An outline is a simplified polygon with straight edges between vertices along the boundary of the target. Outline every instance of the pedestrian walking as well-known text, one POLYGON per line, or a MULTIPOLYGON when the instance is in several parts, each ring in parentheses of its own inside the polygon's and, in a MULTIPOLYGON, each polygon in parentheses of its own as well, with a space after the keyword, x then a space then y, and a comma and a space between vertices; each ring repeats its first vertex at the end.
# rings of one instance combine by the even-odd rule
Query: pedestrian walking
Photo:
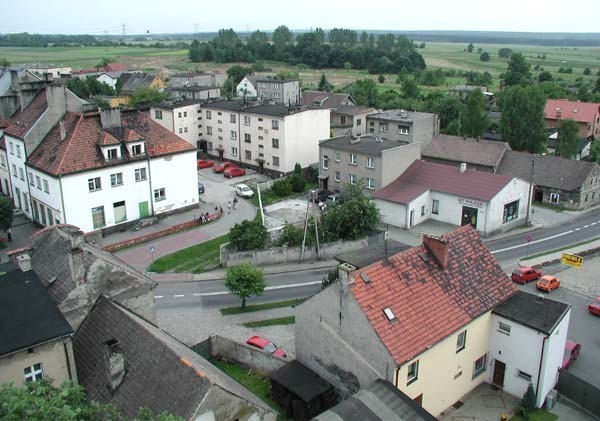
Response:
POLYGON ((233 209, 235 210, 237 209, 238 201, 237 197, 236 196, 233 200, 233 209))
POLYGON ((228 201, 228 215, 231 211, 231 207, 232 207, 231 201, 228 201))
POLYGON ((12 233, 11 228, 8 228, 7 233, 7 237, 9 242, 12 242, 12 233))

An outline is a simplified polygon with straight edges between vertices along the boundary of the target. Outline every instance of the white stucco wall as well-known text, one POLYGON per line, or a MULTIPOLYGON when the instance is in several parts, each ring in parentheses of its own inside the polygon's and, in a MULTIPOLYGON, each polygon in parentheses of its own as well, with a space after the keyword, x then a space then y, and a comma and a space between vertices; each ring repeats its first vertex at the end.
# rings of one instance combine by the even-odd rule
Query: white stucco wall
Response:
POLYGON ((393 226, 402 228, 406 228, 407 220, 407 216, 406 205, 400 204, 395 203, 384 200, 378 199, 374 199, 375 204, 379 210, 382 218, 382 222, 393 226))
POLYGON ((32 207, 35 207, 33 200, 38 201, 38 219, 35 218, 35 212, 32 213, 32 218, 36 220, 46 226, 51 225, 57 222, 64 223, 64 212, 62 198, 61 184, 59 179, 30 167, 26 169, 33 177, 33 186, 30 181, 29 187, 32 199, 32 207), (44 219, 41 218, 39 204, 43 204, 45 208, 50 208, 52 212, 53 220, 51 221, 46 218, 46 223, 43 224, 44 219), (48 192, 45 191, 44 181, 48 182, 48 192), (37 180, 39 176, 40 182, 39 188, 37 180))
POLYGON ((246 93, 246 98, 251 97, 253 98, 257 96, 257 91, 255 87, 250 82, 245 76, 237 86, 236 89, 237 96, 242 97, 244 96, 244 90, 246 93))
POLYGON ((150 118, 171 132, 175 132, 174 127, 173 110, 167 109, 151 107, 150 112, 150 118), (162 112, 162 118, 156 118, 156 111, 162 112))
POLYGON ((490 202, 485 229, 485 232, 490 233, 498 231, 503 231, 514 227, 523 224, 526 218, 528 195, 529 183, 515 177, 511 182, 506 185, 490 202), (513 202, 519 199, 519 211, 518 218, 507 223, 503 223, 503 218, 504 206, 509 203, 513 202))
POLYGON ((5 150, 0 149, 0 184, 2 193, 12 197, 13 193, 12 193, 10 176, 9 171, 9 166, 7 154, 5 150))
POLYGON ((166 200, 157 202, 152 198, 155 213, 161 213, 188 206, 198 203, 198 183, 196 151, 189 152, 157 158, 150 160, 150 170, 151 186, 153 190, 164 187, 166 191, 166 200))
POLYGON ((285 121, 279 131, 284 131, 285 147, 284 151, 285 155, 282 160, 280 168, 283 172, 292 172, 297 161, 304 168, 319 161, 319 140, 324 139, 329 137, 329 133, 330 109, 318 109, 316 110, 308 110, 293 114, 285 117, 285 121))
POLYGON ((537 401, 537 405, 541 406, 544 402, 547 395, 553 389, 557 382, 559 370, 562 366, 563 355, 567 338, 571 312, 570 308, 567 313, 556 328, 552 333, 546 343, 544 355, 543 365, 537 401))
POLYGON ((27 172, 25 166, 26 153, 25 152, 25 144, 21 139, 15 138, 5 133, 7 153, 7 163, 10 168, 12 188, 15 208, 22 210, 25 215, 29 218, 32 216, 30 202, 29 190, 27 176, 27 172), (19 192, 19 198, 17 198, 17 188, 19 192), (13 152, 11 154, 11 143, 13 152), (16 151, 20 151, 20 157, 18 152, 16 151), (20 178, 22 174, 24 178, 20 178))
POLYGON ((106 84, 114 89, 116 88, 117 78, 113 78, 108 75, 104 74, 102 74, 96 78, 99 82, 104 83, 106 84))

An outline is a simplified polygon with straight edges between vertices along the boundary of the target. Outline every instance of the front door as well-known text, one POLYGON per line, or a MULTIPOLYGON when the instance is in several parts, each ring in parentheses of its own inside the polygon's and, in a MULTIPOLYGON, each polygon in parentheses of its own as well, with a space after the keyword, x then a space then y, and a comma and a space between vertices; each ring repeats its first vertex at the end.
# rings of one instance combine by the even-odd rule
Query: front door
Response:
POLYGON ((20 190, 17 186, 15 189, 15 194, 17 201, 17 208, 20 209, 21 209, 21 197, 20 190))
POLYGON ((139 202, 139 218, 145 218, 149 216, 149 209, 148 202, 146 201, 142 202, 139 202))
POLYGON ((115 223, 117 224, 123 222, 127 220, 126 214, 126 210, 125 201, 119 201, 121 202, 116 202, 113 204, 114 212, 115 223))
POLYGON ((221 150, 218 150, 219 158, 220 162, 221 161, 223 160, 223 156, 224 152, 221 148, 221 150))
POLYGON ((414 222, 414 210, 411 210, 410 213, 409 228, 413 226, 414 222))
POLYGON ((328 177, 326 178, 321 179, 321 188, 325 190, 328 190, 328 177))
POLYGON ((412 400, 418 404, 418 405, 422 406, 423 394, 421 394, 419 395, 412 400))
POLYGON ((494 370, 493 377, 493 382, 496 386, 503 387, 505 370, 505 363, 502 362, 498 360, 495 360, 494 370))
POLYGON ((533 201, 536 202, 542 203, 543 201, 543 190, 539 189, 534 189, 534 197, 533 201))
POLYGON ((263 161, 259 161, 258 163, 259 169, 259 174, 263 174, 264 168, 264 163, 263 161))
POLYGON ((462 210, 462 214, 461 225, 462 226, 469 224, 471 224, 475 229, 477 225, 477 221, 478 209, 474 208, 463 206, 462 210))

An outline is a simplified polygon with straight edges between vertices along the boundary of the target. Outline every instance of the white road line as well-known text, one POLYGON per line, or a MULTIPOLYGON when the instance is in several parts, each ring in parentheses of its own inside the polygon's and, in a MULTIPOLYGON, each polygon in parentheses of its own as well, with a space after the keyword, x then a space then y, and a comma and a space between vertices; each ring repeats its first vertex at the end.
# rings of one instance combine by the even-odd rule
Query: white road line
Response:
MULTIPOLYGON (((298 287, 314 285, 321 284, 322 281, 310 281, 312 282, 298 283, 285 285, 275 286, 266 287, 265 290, 275 290, 298 287)), ((216 291, 218 292, 200 293, 195 293, 191 294, 195 297, 216 296, 223 295, 227 295, 231 293, 228 291, 216 291)), ((181 293, 180 295, 173 295, 174 298, 185 297, 181 293)), ((156 296, 161 298, 164 296, 156 296)))
POLYGON ((597 223, 598 222, 594 222, 589 225, 593 226, 597 224, 597 223))
POLYGON ((164 298, 164 296, 160 295, 156 296, 154 296, 155 299, 162 298, 164 298))
POLYGON ((581 227, 577 228, 574 230, 577 231, 581 230, 581 227))
POLYGON ((185 296, 182 294, 176 294, 178 295, 173 295, 174 298, 180 298, 185 296))
POLYGON ((584 226, 582 227, 584 228, 589 228, 590 225, 586 225, 584 226))
MULTIPOLYGON (((529 245, 539 243, 545 241, 563 236, 571 233, 575 231, 569 230, 552 236, 530 242, 529 245)), ((495 254, 523 247, 525 247, 529 244, 525 243, 517 245, 498 250, 492 251, 492 254, 495 254)))

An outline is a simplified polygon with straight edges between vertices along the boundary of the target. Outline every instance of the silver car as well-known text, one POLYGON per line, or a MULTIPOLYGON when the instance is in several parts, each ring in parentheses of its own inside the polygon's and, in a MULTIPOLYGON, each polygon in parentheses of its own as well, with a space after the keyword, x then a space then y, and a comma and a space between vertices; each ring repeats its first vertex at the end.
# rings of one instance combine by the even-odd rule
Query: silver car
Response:
POLYGON ((235 186, 235 190, 237 195, 244 198, 252 198, 254 195, 254 191, 246 185, 244 184, 239 184, 235 186))

